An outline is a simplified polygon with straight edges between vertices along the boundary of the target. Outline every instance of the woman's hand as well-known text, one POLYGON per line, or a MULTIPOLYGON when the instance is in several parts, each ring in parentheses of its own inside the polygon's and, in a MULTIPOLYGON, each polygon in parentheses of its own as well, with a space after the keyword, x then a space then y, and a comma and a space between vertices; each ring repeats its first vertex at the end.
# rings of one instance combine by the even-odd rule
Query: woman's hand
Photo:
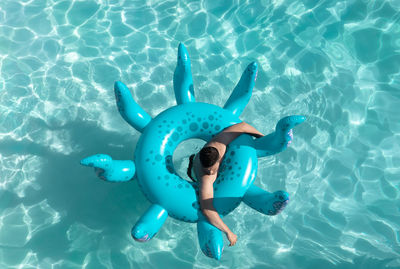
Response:
POLYGON ((237 240, 237 235, 233 234, 235 233, 229 232, 226 234, 229 241, 230 241, 230 245, 228 246, 234 246, 236 244, 237 240))

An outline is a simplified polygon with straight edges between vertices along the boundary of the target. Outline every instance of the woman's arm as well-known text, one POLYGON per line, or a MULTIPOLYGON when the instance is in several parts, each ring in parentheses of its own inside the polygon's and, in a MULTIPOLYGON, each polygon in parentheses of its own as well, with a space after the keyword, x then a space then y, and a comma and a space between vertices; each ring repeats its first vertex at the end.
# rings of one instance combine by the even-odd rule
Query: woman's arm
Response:
POLYGON ((218 134, 212 139, 210 141, 206 146, 210 144, 215 142, 220 143, 226 146, 235 139, 242 134, 247 134, 252 135, 258 138, 264 136, 264 135, 252 126, 244 122, 239 122, 241 123, 235 124, 226 128, 218 134))
POLYGON ((207 218, 210 223, 225 233, 230 243, 229 247, 230 246, 234 246, 237 241, 237 235, 234 234, 221 219, 218 213, 215 209, 213 205, 213 183, 217 177, 214 175, 206 175, 202 177, 200 189, 200 205, 203 215, 207 218))
POLYGON ((227 234, 232 232, 231 231, 222 220, 213 205, 213 184, 216 178, 216 175, 204 175, 201 180, 200 191, 200 207, 202 212, 209 222, 216 227, 227 234))
POLYGON ((241 134, 246 133, 253 136, 260 137, 264 136, 264 135, 252 126, 245 122, 242 122, 231 126, 227 128, 222 132, 220 133, 227 132, 237 132, 241 134))
MULTIPOLYGON (((217 173, 209 175, 205 174, 201 177, 200 184, 200 205, 203 215, 207 218, 210 223, 222 231, 226 233, 231 246, 235 245, 237 237, 228 227, 222 220, 213 205, 213 184, 217 177, 217 173)), ((242 134, 246 133, 258 137, 265 136, 253 127, 245 122, 241 122, 224 129, 224 130, 217 135, 209 142, 204 146, 212 146, 218 149, 220 156, 219 162, 215 166, 218 171, 219 164, 225 154, 227 145, 235 139, 242 134)))
POLYGON ((242 123, 235 124, 231 126, 226 128, 209 141, 205 146, 211 146, 217 148, 219 152, 220 156, 220 161, 222 161, 224 154, 225 154, 227 145, 237 138, 239 136, 246 133, 247 134, 252 135, 258 138, 264 136, 263 134, 250 125, 244 122, 240 122, 242 123))
POLYGON ((248 133, 246 134, 252 135, 258 138, 263 137, 264 135, 252 126, 244 122, 238 123, 242 126, 239 127, 242 129, 243 133, 248 133))

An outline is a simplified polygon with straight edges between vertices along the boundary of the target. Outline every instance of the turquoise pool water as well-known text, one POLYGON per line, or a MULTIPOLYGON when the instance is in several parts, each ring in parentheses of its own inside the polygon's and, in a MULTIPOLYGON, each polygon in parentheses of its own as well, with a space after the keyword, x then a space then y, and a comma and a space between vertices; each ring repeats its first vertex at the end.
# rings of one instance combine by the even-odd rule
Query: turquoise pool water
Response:
MULTIPOLYGON (((400 4, 398 0, 376 1, 296 1, 274 0, 246 1, 133 1, 101 0, 93 1, 21 0, 1 0, 0 8, 0 268, 326 268, 400 268, 400 204, 399 200, 400 168, 400 4), (130 229, 149 205, 135 182, 110 184, 97 179, 92 171, 79 165, 80 158, 97 153, 107 153, 117 159, 131 159, 140 134, 125 123, 116 108, 112 82, 120 79, 131 88, 137 102, 152 116, 174 105, 172 81, 178 42, 184 42, 190 54, 197 101, 223 105, 249 62, 258 61, 259 71, 253 95, 241 118, 267 134, 281 117, 292 114, 306 115, 308 120, 294 130, 294 141, 288 150, 280 154, 260 160, 256 184, 270 191, 286 189, 291 197, 290 205, 279 215, 271 218, 242 205, 223 220, 238 236, 237 246, 225 248, 221 261, 212 260, 203 255, 198 247, 196 226, 169 218, 155 238, 143 245, 130 238, 130 229)), ((179 171, 184 170, 192 145, 187 144, 176 161, 179 171)))

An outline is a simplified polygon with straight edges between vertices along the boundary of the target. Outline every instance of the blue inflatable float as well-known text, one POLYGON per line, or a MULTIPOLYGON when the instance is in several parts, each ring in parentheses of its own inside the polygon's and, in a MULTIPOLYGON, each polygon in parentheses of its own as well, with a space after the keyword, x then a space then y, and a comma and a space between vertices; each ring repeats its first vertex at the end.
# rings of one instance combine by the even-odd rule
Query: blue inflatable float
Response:
MULTIPOLYGON (((249 101, 257 75, 257 63, 250 63, 223 108, 210 104, 196 102, 194 92, 189 55, 183 44, 179 44, 177 65, 173 79, 174 89, 177 105, 166 110, 152 119, 134 100, 128 88, 121 82, 115 82, 115 93, 118 109, 123 118, 138 131, 142 133, 135 149, 134 160, 113 160, 110 156, 103 154, 94 155, 81 160, 82 165, 94 167, 100 178, 113 182, 123 182, 136 178, 143 193, 152 204, 132 229, 132 235, 135 240, 145 242, 153 238, 162 226, 168 216, 183 221, 197 224, 199 242, 201 249, 205 255, 219 260, 223 250, 223 239, 222 232, 207 221, 199 207, 199 182, 189 182, 183 179, 176 173, 172 161, 173 154, 178 145, 185 140, 195 138, 207 141, 228 126, 241 122, 239 116, 249 101)), ((276 215, 288 204, 289 196, 284 190, 271 193, 253 185, 257 172, 257 164, 258 158, 278 153, 285 149, 292 139, 292 128, 306 119, 302 116, 288 116, 279 121, 274 132, 257 140, 246 134, 240 136, 229 145, 215 181, 213 205, 222 218, 233 211, 242 201, 252 208, 264 214, 276 215)))

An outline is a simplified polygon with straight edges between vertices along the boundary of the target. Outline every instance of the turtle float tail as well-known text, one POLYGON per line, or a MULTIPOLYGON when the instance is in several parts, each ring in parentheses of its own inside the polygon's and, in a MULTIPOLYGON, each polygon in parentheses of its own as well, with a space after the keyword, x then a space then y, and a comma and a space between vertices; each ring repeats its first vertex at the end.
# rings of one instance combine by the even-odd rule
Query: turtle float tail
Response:
POLYGON ((133 162, 129 160, 113 160, 109 155, 103 154, 96 154, 83 159, 80 162, 80 164, 90 167, 94 167, 97 176, 104 180, 111 182, 122 182, 131 180, 135 174, 135 166, 133 162))

